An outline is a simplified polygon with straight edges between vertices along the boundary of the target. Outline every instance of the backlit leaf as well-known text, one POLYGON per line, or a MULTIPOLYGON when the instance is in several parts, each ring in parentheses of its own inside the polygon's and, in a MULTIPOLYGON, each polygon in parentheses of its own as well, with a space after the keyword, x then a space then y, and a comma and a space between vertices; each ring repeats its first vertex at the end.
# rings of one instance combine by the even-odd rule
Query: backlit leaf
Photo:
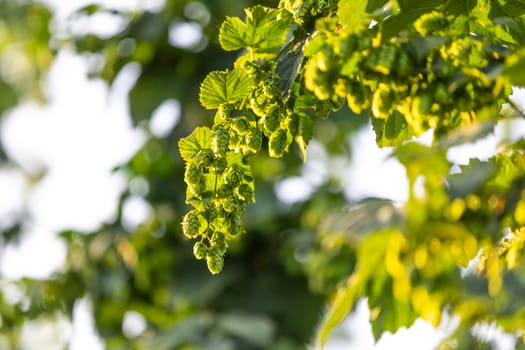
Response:
POLYGON ((251 8, 245 9, 246 17, 246 23, 237 17, 227 17, 220 28, 219 37, 219 41, 222 48, 227 51, 232 51, 244 48, 250 48, 257 52, 276 52, 282 45, 286 39, 286 35, 292 23, 292 17, 290 13, 282 9, 273 9, 262 6, 256 6, 251 8))
POLYGON ((366 15, 367 1, 344 0, 340 0, 338 7, 338 14, 339 22, 344 25, 350 28, 357 30, 361 29, 363 23, 363 19, 366 15))
POLYGON ((179 143, 178 143, 181 156, 186 162, 194 160, 196 158, 199 151, 204 148, 211 148, 211 143, 213 132, 209 128, 205 127, 198 127, 187 137, 179 140, 179 143))
POLYGON ((232 71, 213 71, 207 76, 201 85, 199 98, 201 103, 205 108, 210 109, 218 108, 221 104, 233 103, 243 99, 251 92, 252 82, 249 76, 242 70, 236 69, 232 71))

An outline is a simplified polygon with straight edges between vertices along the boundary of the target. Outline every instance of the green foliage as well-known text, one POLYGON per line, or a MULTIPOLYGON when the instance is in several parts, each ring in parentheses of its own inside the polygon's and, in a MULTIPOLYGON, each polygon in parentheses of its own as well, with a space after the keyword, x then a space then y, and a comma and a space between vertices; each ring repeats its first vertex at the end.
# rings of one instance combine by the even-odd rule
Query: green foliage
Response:
MULTIPOLYGON (((182 106, 182 121, 167 139, 150 138, 121 170, 148 183, 152 218, 131 232, 125 232, 121 211, 115 221, 90 234, 64 232, 61 236, 69 250, 65 268, 45 281, 10 281, 28 298, 13 303, 0 292, 2 327, 1 346, 17 348, 23 322, 59 312, 71 317, 75 302, 84 297, 92 302, 96 327, 109 348, 296 349, 313 339, 320 348, 360 298, 367 297, 374 337, 409 326, 419 317, 437 326, 444 316, 457 316, 460 324, 442 348, 469 348, 483 345, 471 334, 472 325, 490 322, 513 334, 524 334, 524 286, 525 166, 523 141, 501 146, 499 154, 485 161, 474 159, 456 170, 447 158, 448 148, 476 141, 491 133, 498 122, 512 113, 499 113, 513 86, 524 86, 525 7, 523 1, 347 0, 288 0, 259 2, 201 1, 168 1, 159 13, 117 13, 129 20, 126 29, 107 39, 85 34, 67 40, 78 52, 103 56, 103 66, 90 73, 112 83, 124 65, 137 61, 143 69, 130 94, 130 109, 135 123, 144 127, 156 107, 167 99, 178 99, 182 106), (379 147, 394 147, 392 154, 405 168, 409 179, 409 199, 403 204, 375 198, 352 204, 345 198, 338 180, 330 176, 304 201, 285 207, 274 197, 274 179, 297 175, 309 143, 315 139, 330 156, 349 157, 349 136, 368 119, 373 126, 379 147), (171 24, 182 21, 199 24, 205 36, 195 48, 170 47, 166 38, 171 24), (122 334, 122 317, 131 309, 146 318, 146 332, 133 338, 122 334), (411 139, 431 129, 435 133, 431 146, 424 146, 411 139), (322 319, 318 319, 323 300, 330 300, 322 319), (134 50, 122 50, 129 41, 134 43, 134 50), (204 261, 213 277, 202 267, 204 261), (319 327, 312 338, 315 321, 319 327)), ((4 111, 37 92, 41 72, 45 72, 54 52, 48 47, 50 12, 41 5, 17 2, 0 2, 3 16, 0 28, 0 57, 13 48, 33 63, 21 79, 10 79, 2 68, 0 83, 0 111, 4 111)), ((3 244, 15 241, 20 223, 2 232, 3 244)), ((114 11, 94 5, 78 11, 85 16, 114 11)), ((511 106, 515 117, 524 114, 511 106)), ((123 193, 122 202, 132 193, 123 193)))
POLYGON ((228 17, 222 24, 219 34, 219 41, 223 50, 232 51, 244 48, 249 48, 252 52, 263 53, 273 53, 280 49, 291 24, 291 16, 288 11, 272 9, 261 6, 256 6, 251 8, 245 9, 246 17, 246 23, 242 22, 238 17, 228 17))
MULTIPOLYGON (((489 296, 496 296, 502 290, 504 269, 501 259, 511 259, 506 268, 512 269, 519 265, 514 260, 522 246, 523 205, 522 150, 511 150, 482 163, 474 161, 459 173, 450 175, 451 165, 445 155, 449 147, 476 140, 490 132, 501 117, 499 112, 511 92, 511 85, 523 85, 522 58, 523 13, 519 1, 510 7, 495 1, 460 2, 424 1, 397 1, 384 11, 385 1, 356 2, 342 0, 338 2, 323 2, 316 12, 309 1, 281 1, 277 10, 256 8, 246 10, 246 23, 237 18, 228 18, 221 27, 220 42, 224 50, 248 49, 233 66, 249 75, 253 82, 242 101, 223 100, 231 114, 222 118, 224 106, 214 105, 220 110, 214 126, 231 124, 231 120, 246 115, 251 117, 250 128, 268 140, 262 143, 271 157, 281 158, 295 139, 304 157, 314 126, 314 115, 322 118, 346 104, 354 114, 367 113, 371 116, 378 146, 396 146, 394 155, 406 168, 410 186, 410 197, 401 214, 384 205, 383 214, 372 217, 382 225, 358 223, 367 227, 356 245, 356 266, 347 281, 339 287, 322 321, 316 337, 317 345, 322 346, 333 328, 345 317, 359 297, 366 296, 372 311, 374 336, 411 325, 418 316, 437 326, 445 309, 460 316, 461 322, 472 323, 489 318, 495 311, 486 305, 476 315, 466 312, 467 297, 456 287, 463 284, 458 266, 465 266, 481 252, 480 272, 486 273, 489 296), (260 44, 253 33, 257 22, 254 18, 260 18, 261 33, 280 33, 267 40, 272 49, 260 44), (434 146, 429 147, 408 141, 430 129, 434 130, 434 146), (287 11, 291 13, 294 23, 264 21, 270 13, 276 18, 287 11), (504 238, 504 230, 510 230, 513 238, 504 238), (423 189, 416 189, 421 180, 423 189)), ((340 245, 355 245, 355 240, 337 239, 336 231, 325 238, 340 245)), ((230 136, 229 150, 243 156, 244 169, 249 169, 246 153, 232 145, 230 136)), ((505 329, 515 332, 521 329, 519 322, 503 322, 505 329)), ((201 87, 201 101, 209 83, 206 79, 201 87)), ((351 233, 351 226, 345 226, 346 235, 351 233)))

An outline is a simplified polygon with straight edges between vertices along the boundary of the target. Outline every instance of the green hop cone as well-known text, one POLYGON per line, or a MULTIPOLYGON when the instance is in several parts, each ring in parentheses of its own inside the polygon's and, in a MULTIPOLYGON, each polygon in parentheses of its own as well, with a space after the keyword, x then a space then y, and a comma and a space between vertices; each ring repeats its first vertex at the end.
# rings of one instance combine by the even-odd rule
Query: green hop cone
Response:
POLYGON ((232 126, 235 131, 240 134, 243 134, 248 131, 249 127, 249 123, 246 117, 238 117, 234 122, 232 126))
POLYGON ((208 250, 208 248, 204 242, 196 242, 193 247, 193 253, 196 259, 201 260, 206 258, 208 250))
POLYGON ((225 230, 226 228, 225 234, 228 239, 234 239, 245 233, 245 229, 242 223, 242 221, 239 215, 237 214, 229 214, 225 216, 224 224, 225 230))
POLYGON ((225 235, 221 232, 218 231, 213 233, 211 240, 211 245, 213 249, 216 249, 222 256, 226 251, 228 246, 227 244, 225 235))
POLYGON ((227 184, 232 187, 236 187, 241 183, 243 179, 244 173, 243 169, 239 166, 235 164, 233 164, 233 165, 227 168, 225 173, 224 175, 224 179, 227 184))
POLYGON ((194 238, 200 235, 201 232, 200 227, 201 227, 200 216, 196 210, 192 210, 185 215, 182 222, 182 226, 184 235, 188 238, 194 238))
POLYGON ((244 183, 237 188, 238 197, 241 200, 245 203, 252 202, 253 200, 253 190, 248 184, 244 183))
POLYGON ((261 150, 262 144, 262 135, 258 129, 252 129, 246 134, 245 139, 247 152, 248 151, 252 153, 257 153, 261 150))
POLYGON ((214 133, 212 140, 212 145, 213 153, 218 157, 225 157, 226 153, 228 150, 229 142, 229 138, 227 130, 223 128, 217 128, 214 133))
POLYGON ((226 198, 223 203, 223 209, 228 213, 236 213, 243 209, 242 208, 242 207, 238 200, 230 197, 231 198, 226 198))
POLYGON ((218 248, 214 247, 213 247, 208 250, 208 252, 206 258, 207 267, 212 274, 218 274, 222 270, 224 263, 224 259, 218 248))
POLYGON ((200 166, 206 167, 207 166, 211 165, 215 158, 211 149, 205 148, 199 151, 196 158, 196 163, 200 166))
POLYGON ((263 124, 265 132, 269 134, 273 133, 279 126, 280 121, 278 108, 274 105, 263 118, 263 124))
POLYGON ((195 184, 202 180, 203 174, 202 175, 202 171, 195 163, 191 162, 187 164, 185 171, 184 178, 185 182, 189 185, 195 184))
POLYGON ((287 135, 286 130, 282 129, 278 129, 273 133, 271 134, 269 142, 269 153, 271 157, 278 158, 282 157, 286 151, 288 145, 287 140, 287 135))

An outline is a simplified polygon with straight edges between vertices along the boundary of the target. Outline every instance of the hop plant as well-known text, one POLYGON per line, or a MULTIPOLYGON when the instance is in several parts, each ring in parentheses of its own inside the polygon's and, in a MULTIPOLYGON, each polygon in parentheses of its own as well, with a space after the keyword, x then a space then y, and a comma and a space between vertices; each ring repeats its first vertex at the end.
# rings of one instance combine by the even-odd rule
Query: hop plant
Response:
POLYGON ((287 138, 287 134, 286 130, 282 129, 277 129, 271 136, 269 142, 269 153, 271 157, 277 158, 282 157, 286 150, 288 146, 287 138))
POLYGON ((183 232, 186 237, 190 238, 194 238, 200 235, 201 231, 200 228, 201 226, 200 217, 199 213, 195 210, 188 212, 184 217, 182 222, 183 232))

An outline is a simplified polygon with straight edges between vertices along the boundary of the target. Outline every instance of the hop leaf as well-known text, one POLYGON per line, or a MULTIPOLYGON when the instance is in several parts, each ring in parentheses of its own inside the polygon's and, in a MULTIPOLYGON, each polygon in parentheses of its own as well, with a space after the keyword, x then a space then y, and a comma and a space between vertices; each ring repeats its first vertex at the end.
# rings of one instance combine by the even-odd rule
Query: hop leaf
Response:
POLYGON ((208 109, 215 109, 221 107, 222 105, 234 103, 247 97, 251 90, 252 86, 252 81, 248 75, 242 70, 236 69, 232 71, 214 71, 209 74, 201 84, 199 98, 202 105, 203 106, 208 109))
POLYGON ((279 126, 279 112, 277 107, 273 107, 275 108, 270 109, 263 119, 263 124, 265 131, 269 134, 273 133, 279 126))
POLYGON ((273 9, 261 6, 256 6, 251 8, 245 9, 246 17, 246 24, 239 17, 227 17, 220 28, 219 37, 219 41, 222 48, 227 51, 232 51, 247 47, 262 53, 272 53, 277 51, 285 41, 287 33, 292 23, 292 17, 290 13, 282 9, 273 9))
POLYGON ((247 135, 246 136, 246 146, 249 152, 256 153, 260 151, 262 143, 262 136, 258 129, 251 129, 247 135))
POLYGON ((239 202, 234 198, 228 198, 223 202, 223 206, 224 210, 228 213, 238 213, 242 208, 239 202))
POLYGON ((239 196, 241 200, 245 202, 249 202, 253 201, 253 190, 248 184, 242 183, 237 189, 238 196, 239 196))
POLYGON ((205 127, 198 127, 187 137, 180 140, 178 144, 180 153, 183 160, 187 162, 195 161, 199 153, 202 149, 211 148, 211 141, 213 133, 209 128, 205 127))

